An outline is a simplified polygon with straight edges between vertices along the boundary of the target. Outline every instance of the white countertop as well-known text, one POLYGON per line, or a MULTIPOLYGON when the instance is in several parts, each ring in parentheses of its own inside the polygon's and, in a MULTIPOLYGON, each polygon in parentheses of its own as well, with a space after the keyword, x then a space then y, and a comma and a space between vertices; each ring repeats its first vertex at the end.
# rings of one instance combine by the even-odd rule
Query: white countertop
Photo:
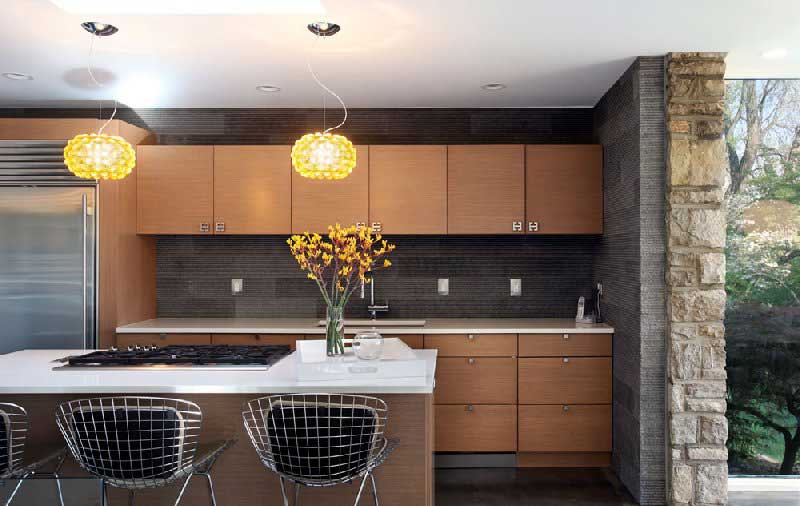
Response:
MULTIPOLYGON (((324 334, 324 327, 318 325, 319 319, 305 318, 158 318, 117 327, 116 333, 231 333, 254 334, 324 334)), ((376 327, 383 335, 420 334, 458 334, 473 333, 477 334, 510 333, 530 334, 567 333, 613 333, 614 329, 606 324, 578 324, 568 319, 528 319, 506 318, 495 319, 475 318, 467 318, 445 319, 427 319, 425 326, 393 327, 376 327)))
POLYGON ((233 371, 220 369, 182 370, 155 369, 133 370, 90 370, 85 369, 63 370, 52 370, 63 364, 53 361, 66 356, 88 353, 88 350, 26 350, 0 356, 0 394, 253 394, 325 392, 330 393, 395 394, 428 394, 433 392, 437 350, 415 350, 417 357, 426 361, 427 371, 424 386, 420 386, 418 380, 413 378, 372 379, 366 380, 354 374, 346 374, 342 380, 331 381, 297 382, 294 356, 286 357, 266 371, 233 371))

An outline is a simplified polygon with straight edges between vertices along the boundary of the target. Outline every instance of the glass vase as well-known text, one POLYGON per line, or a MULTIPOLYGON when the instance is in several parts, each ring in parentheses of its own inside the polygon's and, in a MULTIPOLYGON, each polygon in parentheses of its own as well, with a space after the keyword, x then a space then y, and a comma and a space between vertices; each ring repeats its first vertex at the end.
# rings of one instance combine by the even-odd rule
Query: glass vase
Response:
POLYGON ((327 355, 330 357, 344 355, 344 345, 343 341, 344 335, 344 307, 328 306, 326 314, 326 335, 327 355))

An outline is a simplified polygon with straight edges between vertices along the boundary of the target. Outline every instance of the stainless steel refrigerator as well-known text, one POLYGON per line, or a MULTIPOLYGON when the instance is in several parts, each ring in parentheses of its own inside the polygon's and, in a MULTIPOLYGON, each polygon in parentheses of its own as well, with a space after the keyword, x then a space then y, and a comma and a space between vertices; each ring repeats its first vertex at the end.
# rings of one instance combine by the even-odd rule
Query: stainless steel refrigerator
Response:
POLYGON ((63 143, 27 143, 0 141, 0 354, 26 349, 81 349, 94 347, 96 331, 96 187, 95 183, 76 180, 66 172, 60 157, 63 143))

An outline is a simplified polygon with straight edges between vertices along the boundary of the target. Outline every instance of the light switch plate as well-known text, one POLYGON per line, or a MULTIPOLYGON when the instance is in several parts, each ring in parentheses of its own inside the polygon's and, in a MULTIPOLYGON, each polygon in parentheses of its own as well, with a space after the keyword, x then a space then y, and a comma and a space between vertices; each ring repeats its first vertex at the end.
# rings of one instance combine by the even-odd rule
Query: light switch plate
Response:
POLYGON ((243 279, 237 279, 239 278, 235 279, 231 279, 231 291, 232 295, 238 295, 242 293, 243 289, 243 279))
POLYGON ((437 282, 437 294, 441 296, 445 296, 449 295, 449 278, 439 278, 437 282))
POLYGON ((519 278, 510 278, 510 296, 522 296, 522 280, 519 278))

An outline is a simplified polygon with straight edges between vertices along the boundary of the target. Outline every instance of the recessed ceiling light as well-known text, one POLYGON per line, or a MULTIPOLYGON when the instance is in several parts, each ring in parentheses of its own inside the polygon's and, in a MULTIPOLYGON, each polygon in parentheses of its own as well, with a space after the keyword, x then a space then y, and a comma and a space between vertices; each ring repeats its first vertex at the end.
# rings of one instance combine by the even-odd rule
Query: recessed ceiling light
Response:
POLYGON ((483 90, 488 91, 498 91, 507 88, 507 85, 506 85, 502 83, 489 83, 482 86, 481 87, 483 90))
POLYGON ((97 36, 109 36, 114 34, 118 32, 118 28, 113 25, 106 23, 91 21, 82 23, 81 26, 87 31, 97 36))
POLYGON ((231 15, 254 14, 322 14, 326 11, 319 0, 208 0, 147 0, 125 1, 91 0, 49 0, 55 5, 67 13, 94 15, 98 13, 109 15, 231 15))
POLYGON ((786 57, 788 53, 787 49, 783 48, 773 48, 773 49, 766 51, 762 53, 762 57, 766 59, 780 59, 786 57))
POLYGON ((317 36, 322 36, 324 37, 331 36, 339 32, 341 28, 340 25, 334 23, 324 21, 320 21, 316 22, 307 24, 307 29, 317 36))
POLYGON ((22 81, 29 80, 33 80, 33 76, 28 74, 15 72, 7 72, 2 74, 2 76, 10 80, 22 81))
POLYGON ((281 92, 281 88, 277 86, 269 85, 258 85, 260 86, 256 86, 256 90, 267 93, 281 92))

